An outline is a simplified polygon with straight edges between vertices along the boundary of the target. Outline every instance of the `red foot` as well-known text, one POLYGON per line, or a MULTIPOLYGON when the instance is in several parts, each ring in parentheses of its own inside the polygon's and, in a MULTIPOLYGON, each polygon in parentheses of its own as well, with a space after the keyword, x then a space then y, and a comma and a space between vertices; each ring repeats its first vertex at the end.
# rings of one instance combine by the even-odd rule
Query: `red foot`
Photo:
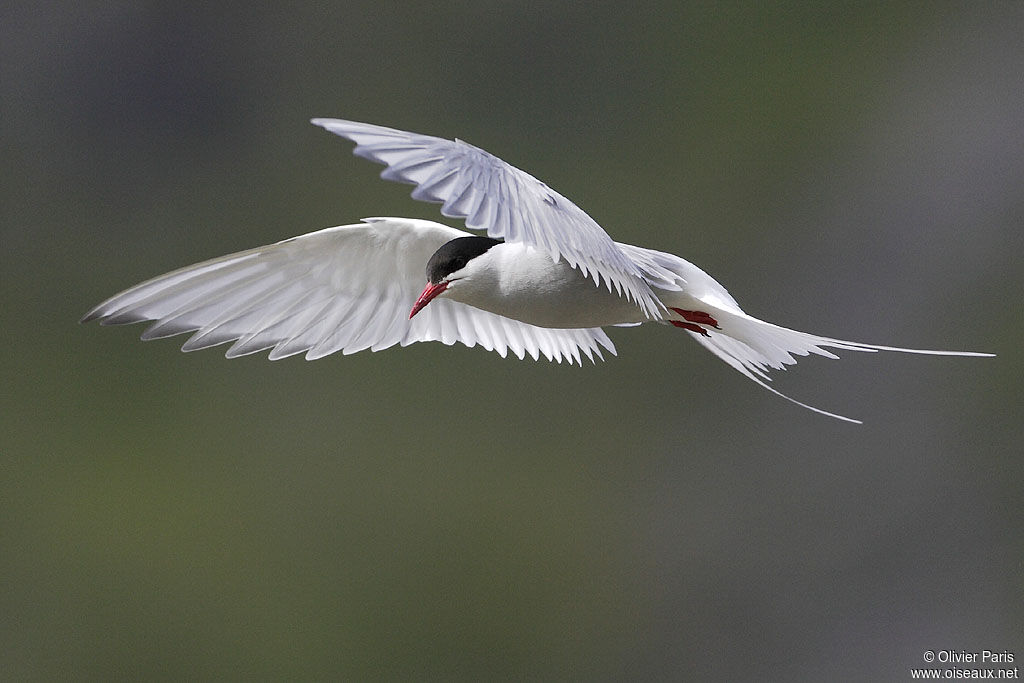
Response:
POLYGON ((704 336, 710 336, 708 332, 702 327, 693 323, 673 320, 669 321, 672 325, 698 333, 704 336))
MULTIPOLYGON (((702 311, 694 311, 675 308, 669 308, 683 317, 686 321, 700 325, 707 325, 716 329, 720 329, 717 320, 707 313, 702 311)), ((688 329, 692 329, 691 327, 676 324, 676 326, 688 329)), ((669 321, 675 324, 679 321, 669 321)))

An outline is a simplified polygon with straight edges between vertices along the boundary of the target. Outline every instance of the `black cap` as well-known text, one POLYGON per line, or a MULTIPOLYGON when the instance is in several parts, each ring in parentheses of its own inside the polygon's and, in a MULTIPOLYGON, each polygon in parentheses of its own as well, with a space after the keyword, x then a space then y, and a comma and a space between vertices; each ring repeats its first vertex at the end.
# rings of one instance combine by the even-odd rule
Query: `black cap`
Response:
POLYGON ((472 259, 484 253, 496 244, 501 244, 499 240, 483 236, 468 236, 454 239, 441 246, 430 258, 427 263, 426 272, 429 282, 437 284, 444 280, 448 275, 461 269, 472 259))

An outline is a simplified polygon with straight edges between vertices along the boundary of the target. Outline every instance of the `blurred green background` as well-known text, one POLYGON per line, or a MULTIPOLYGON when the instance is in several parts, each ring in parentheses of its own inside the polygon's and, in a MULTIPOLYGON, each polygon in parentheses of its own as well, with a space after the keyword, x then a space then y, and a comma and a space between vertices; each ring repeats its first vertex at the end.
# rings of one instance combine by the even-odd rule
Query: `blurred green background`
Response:
POLYGON ((0 145, 2 354, 0 367, 0 679, 194 679, 905 680, 925 649, 1009 650, 1024 658, 1024 543, 1021 261, 1024 185, 1024 3, 985 3, 382 3, 336 3, 12 3, 0 10, 0 145), (776 379, 778 387, 807 402, 866 420, 859 428, 803 411, 754 386, 671 327, 611 330, 621 356, 582 369, 433 344, 319 360, 225 359, 217 350, 182 355, 175 340, 139 344, 141 329, 76 325, 88 308, 129 285, 189 263, 372 215, 440 217, 350 153, 351 145, 308 124, 313 116, 337 116, 468 140, 529 171, 578 203, 617 239, 678 253, 714 273, 752 314, 806 331, 877 343, 997 352, 995 361, 846 353, 842 361, 810 360, 776 379))

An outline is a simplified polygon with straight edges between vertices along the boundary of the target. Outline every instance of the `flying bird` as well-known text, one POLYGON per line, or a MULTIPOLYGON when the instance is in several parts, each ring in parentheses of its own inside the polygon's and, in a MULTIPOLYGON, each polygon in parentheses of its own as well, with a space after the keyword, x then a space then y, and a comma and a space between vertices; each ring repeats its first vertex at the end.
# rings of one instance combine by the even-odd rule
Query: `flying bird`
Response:
POLYGON ((426 341, 479 346, 501 354, 582 364, 582 357, 603 359, 602 350, 617 353, 603 328, 655 322, 677 326, 744 376, 768 390, 807 409, 847 422, 860 422, 798 401, 770 387, 768 370, 784 368, 809 353, 837 359, 829 349, 870 352, 884 351, 951 356, 991 356, 984 353, 911 349, 840 340, 788 329, 747 315, 724 287, 699 267, 673 254, 616 242, 583 210, 536 178, 471 144, 345 120, 317 118, 312 123, 356 143, 354 154, 387 166, 381 177, 414 185, 413 198, 440 203, 443 216, 463 219, 472 233, 423 219, 368 218, 357 224, 333 227, 192 265, 143 282, 104 301, 81 318, 112 325, 155 320, 141 336, 145 340, 194 332, 181 348, 190 351, 232 342, 225 355, 230 358, 267 350, 272 360, 303 353, 310 361, 340 351, 346 354, 426 341))

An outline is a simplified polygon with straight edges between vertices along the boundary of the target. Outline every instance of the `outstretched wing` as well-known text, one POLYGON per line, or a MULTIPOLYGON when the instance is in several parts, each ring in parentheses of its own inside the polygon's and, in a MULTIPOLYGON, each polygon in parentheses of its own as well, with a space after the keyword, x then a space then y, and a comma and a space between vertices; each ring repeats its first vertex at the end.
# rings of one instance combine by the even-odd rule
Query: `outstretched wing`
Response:
POLYGON ((182 347, 186 352, 234 341, 226 354, 229 358, 270 349, 270 360, 301 353, 311 360, 339 351, 347 354, 369 348, 374 351, 421 341, 459 342, 470 347, 478 344, 505 356, 510 349, 520 360, 525 355, 581 363, 581 351, 591 360, 603 358, 600 346, 614 353, 613 345, 601 329, 558 330, 534 327, 443 298, 436 299, 410 321, 409 312, 425 280, 424 265, 432 253, 445 242, 468 233, 429 221, 394 218, 373 218, 359 224, 330 228, 269 245, 196 264, 141 283, 103 302, 84 316, 82 322, 99 319, 102 325, 155 321, 142 335, 143 339, 161 338, 189 332, 195 333, 182 347))
POLYGON ((569 200, 529 174, 470 144, 368 124, 337 119, 317 118, 312 123, 356 143, 354 154, 388 166, 380 175, 385 179, 417 185, 411 196, 416 199, 442 203, 442 215, 464 219, 467 227, 486 231, 491 237, 528 244, 546 250, 554 260, 562 259, 588 276, 634 301, 651 319, 660 319, 664 310, 638 268, 594 220, 569 200))

